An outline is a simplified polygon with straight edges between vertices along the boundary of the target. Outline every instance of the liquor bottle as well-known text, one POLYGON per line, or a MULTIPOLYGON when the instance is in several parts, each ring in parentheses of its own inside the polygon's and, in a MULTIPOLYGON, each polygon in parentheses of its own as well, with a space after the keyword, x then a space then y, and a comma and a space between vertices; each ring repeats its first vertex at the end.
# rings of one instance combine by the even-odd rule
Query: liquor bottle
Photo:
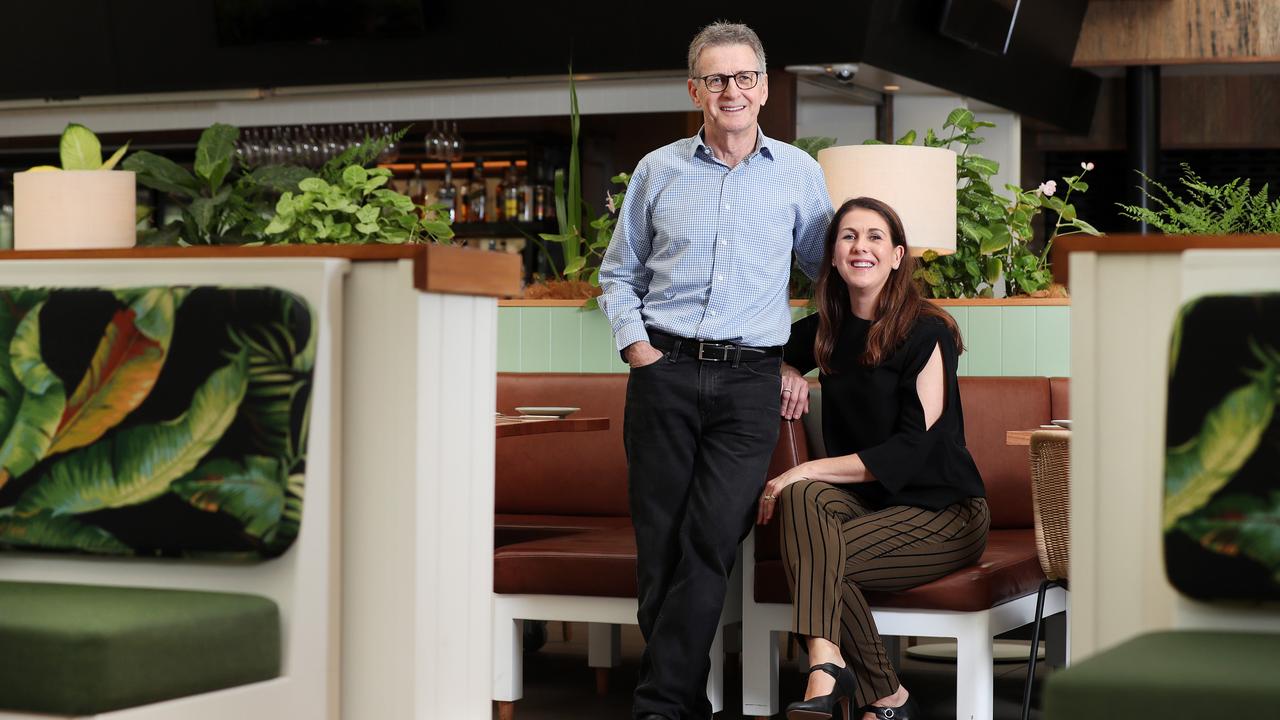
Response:
POLYGON ((487 189, 483 175, 483 158, 478 157, 474 165, 467 191, 467 197, 469 205, 468 216, 471 222, 486 222, 489 218, 487 203, 487 189))
POLYGON ((421 173, 420 166, 416 164, 407 188, 407 194, 417 206, 426 204, 426 185, 421 173))
POLYGON ((535 206, 534 197, 534 187, 532 182, 530 173, 528 171, 521 179, 519 187, 520 195, 519 210, 520 218, 522 221, 531 222, 534 218, 534 210, 535 206))
POLYGON ((501 199, 504 217, 510 221, 515 221, 519 219, 519 199, 520 195, 519 180, 514 160, 506 172, 503 183, 503 192, 501 199))
POLYGON ((445 206, 445 212, 447 212, 450 220, 454 222, 458 222, 456 202, 457 204, 457 190, 453 183, 452 174, 452 167, 451 163, 446 162, 444 178, 440 187, 437 191, 437 202, 445 206))
POLYGON ((505 174, 500 176, 495 186, 493 194, 493 201, 490 207, 490 215, 489 220, 492 222, 501 222, 507 218, 505 210, 504 196, 505 192, 505 174))

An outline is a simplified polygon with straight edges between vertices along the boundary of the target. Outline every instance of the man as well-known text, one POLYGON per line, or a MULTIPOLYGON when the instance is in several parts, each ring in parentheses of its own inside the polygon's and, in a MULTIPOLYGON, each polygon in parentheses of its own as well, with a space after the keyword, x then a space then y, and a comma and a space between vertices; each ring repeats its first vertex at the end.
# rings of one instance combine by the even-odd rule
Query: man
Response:
POLYGON ((705 694, 709 657, 738 544, 749 531, 779 428, 781 347, 789 336, 788 283, 793 249, 806 273, 815 277, 832 209, 819 166, 804 152, 762 134, 756 115, 769 97, 765 58, 758 36, 743 24, 714 23, 700 31, 690 44, 688 93, 705 118, 700 133, 649 153, 634 171, 601 271, 602 307, 609 318, 618 348, 631 367, 624 424, 624 439, 629 467, 629 495, 638 548, 639 625, 647 642, 632 713, 639 720, 710 718, 711 708, 705 694))

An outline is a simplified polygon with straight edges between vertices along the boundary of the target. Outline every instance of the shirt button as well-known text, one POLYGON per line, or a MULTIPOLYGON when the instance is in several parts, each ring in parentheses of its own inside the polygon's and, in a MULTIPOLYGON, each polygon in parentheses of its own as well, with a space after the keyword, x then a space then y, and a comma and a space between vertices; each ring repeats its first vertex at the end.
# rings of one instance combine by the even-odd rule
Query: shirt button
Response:
POLYGON ((730 210, 730 205, 726 203, 723 207, 724 210, 730 210))
POLYGON ((709 310, 709 314, 713 316, 715 316, 717 315, 717 311, 713 310, 709 310))
POLYGON ((727 245, 727 241, 725 240, 720 240, 719 243, 721 246, 725 246, 727 245))
POLYGON ((717 278, 719 281, 723 281, 725 280, 725 276, 723 275, 718 275, 717 278))

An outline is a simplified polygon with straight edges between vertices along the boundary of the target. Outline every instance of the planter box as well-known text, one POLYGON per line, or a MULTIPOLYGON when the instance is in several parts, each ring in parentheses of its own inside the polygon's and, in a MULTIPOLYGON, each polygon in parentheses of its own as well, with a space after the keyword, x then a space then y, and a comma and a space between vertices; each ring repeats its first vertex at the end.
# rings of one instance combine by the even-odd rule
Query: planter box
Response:
MULTIPOLYGON (((968 350, 959 358, 959 375, 1016 376, 1026 375, 1069 376, 1069 300, 1016 298, 991 300, 935 300, 957 319, 968 350)), ((601 311, 581 311, 581 301, 561 300, 511 300, 498 303, 498 370, 509 372, 625 372, 627 368, 616 352, 607 320, 601 311)), ((793 302, 793 314, 797 319, 808 312, 801 301, 793 302)))

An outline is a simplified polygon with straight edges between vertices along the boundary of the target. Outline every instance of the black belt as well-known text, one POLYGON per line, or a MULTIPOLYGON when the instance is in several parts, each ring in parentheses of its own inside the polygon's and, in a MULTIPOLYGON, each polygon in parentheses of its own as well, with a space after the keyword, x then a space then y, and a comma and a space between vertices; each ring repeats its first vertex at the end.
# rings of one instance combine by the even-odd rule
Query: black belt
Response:
POLYGON ((730 362, 736 365, 742 362, 749 362, 783 356, 783 350, 781 346, 765 347, 750 347, 722 341, 703 341, 675 336, 649 328, 650 343, 655 347, 669 354, 683 355, 703 361, 716 362, 730 362))

